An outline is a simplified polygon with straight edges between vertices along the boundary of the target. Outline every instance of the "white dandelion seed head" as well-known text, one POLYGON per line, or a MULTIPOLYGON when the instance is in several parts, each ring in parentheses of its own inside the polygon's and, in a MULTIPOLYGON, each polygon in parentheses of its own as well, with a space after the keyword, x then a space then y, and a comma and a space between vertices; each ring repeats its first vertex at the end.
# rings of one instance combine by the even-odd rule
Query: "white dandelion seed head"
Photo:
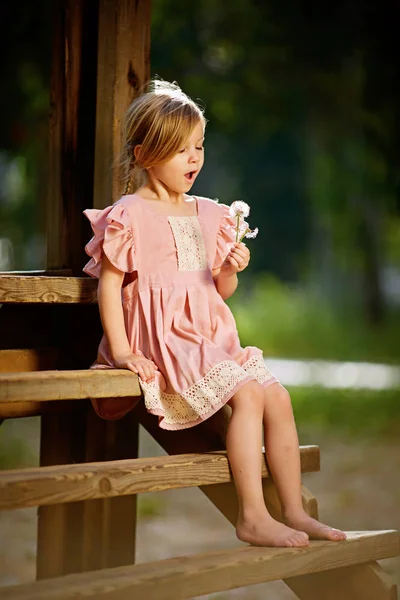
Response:
POLYGON ((256 228, 255 229, 251 231, 251 230, 247 233, 245 235, 246 238, 255 238, 257 235, 260 229, 256 228))
POLYGON ((239 216, 244 218, 248 217, 250 212, 250 208, 249 205, 242 201, 234 201, 231 205, 229 211, 231 217, 235 217, 239 216))

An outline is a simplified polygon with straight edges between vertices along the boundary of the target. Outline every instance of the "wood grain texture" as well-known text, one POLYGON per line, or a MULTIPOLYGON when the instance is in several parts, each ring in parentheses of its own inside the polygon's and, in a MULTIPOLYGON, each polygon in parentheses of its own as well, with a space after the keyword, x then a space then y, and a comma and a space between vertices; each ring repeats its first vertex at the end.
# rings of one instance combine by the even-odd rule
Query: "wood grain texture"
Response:
MULTIPOLYGON (((0 508, 9 510, 23 507, 61 503, 100 498, 106 498, 172 489, 226 483, 232 480, 226 451, 217 451, 204 454, 185 454, 181 455, 64 465, 4 471, 0 475, 0 508)), ((315 446, 302 446, 300 450, 302 472, 312 472, 319 469, 319 448, 315 446)), ((271 477, 264 460, 262 478, 271 477)), ((104 423, 95 417, 99 423, 104 423)))
POLYGON ((96 111, 97 40, 98 36, 97 18, 98 18, 97 0, 60 0, 54 4, 52 57, 50 97, 48 192, 46 204, 47 240, 47 265, 48 269, 70 268, 74 274, 80 274, 85 259, 84 244, 88 241, 90 228, 82 213, 83 209, 91 207, 93 198, 94 146, 96 111))
POLYGON ((302 600, 339 600, 385 600, 397 600, 397 587, 388 575, 383 570, 378 563, 373 562, 366 564, 353 566, 311 574, 306 578, 300 576, 287 579, 286 582, 295 594, 302 600))
POLYGON ((125 600, 129 598, 145 598, 149 600, 183 600, 196 596, 274 580, 341 568, 397 555, 399 551, 399 534, 394 531, 376 532, 348 532, 348 539, 343 542, 312 541, 308 548, 263 548, 244 546, 228 551, 220 551, 192 556, 174 558, 162 561, 81 574, 19 586, 2 588, 2 600, 69 600, 76 597, 92 597, 98 600, 125 600))
POLYGON ((124 114, 130 103, 150 77, 150 39, 151 5, 150 0, 99 0, 99 25, 96 123, 94 194, 94 208, 103 208, 115 202, 122 195, 118 158, 121 152, 122 137, 121 133, 124 114))
POLYGON ((0 303, 44 303, 51 304, 55 303, 68 304, 93 304, 97 303, 97 280, 86 277, 28 276, 16 276, 0 275, 0 303))
MULTIPOLYGON (((135 563, 137 495, 125 495, 115 496, 107 493, 103 498, 74 503, 76 505, 83 505, 83 520, 81 533, 82 555, 82 570, 86 571, 132 564, 135 563)), ((86 426, 86 449, 85 460, 89 462, 96 461, 100 466, 121 461, 136 459, 138 455, 139 427, 134 411, 129 412, 124 418, 114 421, 100 420, 92 409, 88 412, 86 426)), ((107 478, 103 482, 107 487, 107 478)))
MULTIPOLYGON (((40 506, 38 512, 37 558, 37 579, 55 577, 69 573, 81 571, 81 549, 77 543, 82 524, 82 509, 78 503, 73 505, 40 506)), ((84 435, 85 417, 88 407, 80 407, 76 404, 76 409, 64 415, 45 414, 41 420, 40 457, 40 465, 44 467, 55 464, 65 465, 84 459, 84 435)))
POLYGON ((43 371, 28 373, 0 373, 0 403, 27 402, 33 401, 37 402, 63 400, 74 400, 96 398, 141 397, 141 391, 137 375, 127 370, 107 369, 89 370, 53 371, 43 371))

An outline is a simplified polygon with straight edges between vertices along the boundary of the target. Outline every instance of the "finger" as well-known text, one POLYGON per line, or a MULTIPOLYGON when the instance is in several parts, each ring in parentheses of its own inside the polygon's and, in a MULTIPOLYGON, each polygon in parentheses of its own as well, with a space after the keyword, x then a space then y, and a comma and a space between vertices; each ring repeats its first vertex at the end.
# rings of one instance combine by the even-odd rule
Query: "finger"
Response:
POLYGON ((245 247, 238 247, 233 250, 233 252, 237 253, 239 255, 244 257, 249 255, 250 254, 249 250, 245 247))
POLYGON ((142 365, 137 365, 138 371, 139 376, 144 380, 146 380, 146 376, 142 365))
POLYGON ((243 260, 246 258, 246 254, 241 250, 234 250, 230 255, 237 259, 242 260, 243 260))
POLYGON ((237 269, 239 268, 239 264, 238 263, 235 259, 236 258, 230 257, 229 256, 229 261, 231 265, 232 265, 237 269))
POLYGON ((138 371, 137 368, 131 363, 127 363, 126 368, 136 373, 137 375, 138 371))
POLYGON ((146 376, 147 381, 149 381, 153 379, 153 376, 151 368, 149 365, 146 365, 144 368, 146 376))

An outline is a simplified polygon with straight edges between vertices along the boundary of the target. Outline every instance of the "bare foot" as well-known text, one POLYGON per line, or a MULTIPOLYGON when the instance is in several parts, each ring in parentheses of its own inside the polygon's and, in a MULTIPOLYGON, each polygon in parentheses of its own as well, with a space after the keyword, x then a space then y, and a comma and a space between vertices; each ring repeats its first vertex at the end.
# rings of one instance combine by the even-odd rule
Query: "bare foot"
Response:
POLYGON ((319 540, 342 541, 346 539, 346 534, 342 531, 331 527, 322 523, 311 517, 304 512, 294 515, 286 515, 284 519, 285 523, 289 526, 295 528, 308 534, 311 539, 319 540))
POLYGON ((301 547, 308 546, 309 542, 308 535, 301 531, 297 531, 275 520, 267 514, 261 517, 250 519, 239 518, 237 525, 236 532, 237 537, 242 541, 256 546, 275 547, 301 547))

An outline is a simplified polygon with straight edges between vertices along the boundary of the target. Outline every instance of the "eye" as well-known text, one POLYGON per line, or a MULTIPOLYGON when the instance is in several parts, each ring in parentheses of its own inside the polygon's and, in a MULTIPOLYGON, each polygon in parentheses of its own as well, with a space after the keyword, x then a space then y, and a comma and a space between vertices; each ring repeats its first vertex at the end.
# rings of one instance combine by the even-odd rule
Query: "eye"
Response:
POLYGON ((185 152, 185 148, 183 149, 182 149, 178 152, 180 153, 184 153, 185 152))
POLYGON ((202 146, 200 147, 196 147, 196 149, 200 151, 204 150, 204 147, 202 146))

